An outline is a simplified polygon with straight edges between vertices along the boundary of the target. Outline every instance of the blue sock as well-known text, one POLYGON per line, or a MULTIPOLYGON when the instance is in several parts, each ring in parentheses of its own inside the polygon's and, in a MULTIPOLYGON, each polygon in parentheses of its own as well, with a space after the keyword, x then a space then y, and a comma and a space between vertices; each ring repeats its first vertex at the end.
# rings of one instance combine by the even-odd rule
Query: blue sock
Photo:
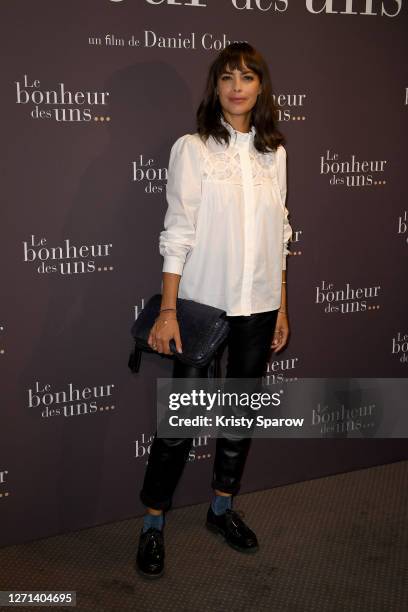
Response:
POLYGON ((146 531, 151 527, 161 530, 163 528, 164 524, 164 512, 159 515, 153 515, 146 512, 144 516, 143 527, 142 531, 144 532, 146 531))
POLYGON ((224 513, 228 509, 232 509, 232 495, 224 496, 215 494, 211 503, 211 507, 213 511, 216 515, 220 515, 224 513))

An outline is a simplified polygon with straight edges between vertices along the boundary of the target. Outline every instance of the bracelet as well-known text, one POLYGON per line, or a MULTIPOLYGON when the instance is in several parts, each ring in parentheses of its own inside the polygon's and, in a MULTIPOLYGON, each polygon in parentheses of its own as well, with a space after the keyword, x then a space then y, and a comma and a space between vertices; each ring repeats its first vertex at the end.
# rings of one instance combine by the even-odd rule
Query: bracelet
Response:
POLYGON ((168 310, 172 310, 176 311, 176 308, 163 308, 165 309, 160 309, 159 312, 168 311, 168 310))
POLYGON ((286 281, 282 281, 281 280, 282 284, 287 284, 286 281))

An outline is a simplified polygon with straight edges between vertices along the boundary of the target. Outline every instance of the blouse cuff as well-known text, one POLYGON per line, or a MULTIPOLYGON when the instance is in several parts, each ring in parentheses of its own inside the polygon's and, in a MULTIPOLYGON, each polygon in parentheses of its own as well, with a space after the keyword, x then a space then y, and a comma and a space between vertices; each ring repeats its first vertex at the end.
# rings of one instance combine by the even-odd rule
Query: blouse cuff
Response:
POLYGON ((179 260, 179 258, 175 256, 165 255, 164 260, 162 272, 167 272, 182 275, 183 270, 184 266, 184 262, 179 260))

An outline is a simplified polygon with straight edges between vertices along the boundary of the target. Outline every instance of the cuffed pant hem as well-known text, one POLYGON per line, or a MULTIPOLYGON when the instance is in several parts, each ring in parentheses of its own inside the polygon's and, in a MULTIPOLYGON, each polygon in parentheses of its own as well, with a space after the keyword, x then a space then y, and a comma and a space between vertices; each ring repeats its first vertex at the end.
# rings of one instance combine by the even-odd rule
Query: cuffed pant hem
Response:
POLYGON ((142 502, 145 506, 153 509, 166 511, 170 509, 172 503, 171 499, 160 500, 156 500, 151 497, 142 489, 139 496, 142 502))
POLYGON ((233 495, 237 494, 240 488, 240 483, 233 485, 228 485, 224 483, 219 481, 213 480, 211 484, 211 487, 218 490, 222 492, 229 493, 233 495))

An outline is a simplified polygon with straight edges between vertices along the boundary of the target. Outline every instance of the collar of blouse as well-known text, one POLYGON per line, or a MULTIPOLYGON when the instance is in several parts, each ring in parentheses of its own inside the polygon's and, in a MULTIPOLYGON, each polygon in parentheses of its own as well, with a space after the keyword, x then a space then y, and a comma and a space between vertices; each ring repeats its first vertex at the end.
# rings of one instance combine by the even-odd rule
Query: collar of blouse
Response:
POLYGON ((229 122, 226 121, 222 114, 220 118, 222 125, 228 130, 235 143, 246 143, 248 144, 253 141, 254 136, 256 132, 255 127, 252 125, 248 133, 241 132, 234 129, 229 122))

